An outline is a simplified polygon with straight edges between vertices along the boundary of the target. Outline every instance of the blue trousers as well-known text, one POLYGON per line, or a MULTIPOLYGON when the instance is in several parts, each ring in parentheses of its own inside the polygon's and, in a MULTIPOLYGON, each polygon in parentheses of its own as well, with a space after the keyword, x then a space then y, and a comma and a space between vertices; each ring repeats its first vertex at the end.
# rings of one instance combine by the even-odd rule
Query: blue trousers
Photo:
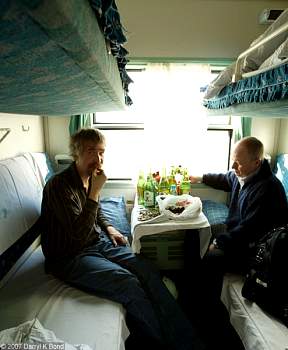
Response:
POLYGON ((50 266, 52 273, 66 282, 80 289, 91 292, 98 296, 112 300, 123 305, 127 312, 127 316, 137 324, 143 338, 155 339, 155 342, 163 345, 170 349, 185 350, 191 349, 200 350, 204 349, 201 341, 196 332, 162 281, 161 277, 155 267, 147 261, 134 255, 129 246, 119 246, 115 247, 105 233, 101 233, 99 242, 85 250, 74 258, 58 264, 54 264, 50 266))

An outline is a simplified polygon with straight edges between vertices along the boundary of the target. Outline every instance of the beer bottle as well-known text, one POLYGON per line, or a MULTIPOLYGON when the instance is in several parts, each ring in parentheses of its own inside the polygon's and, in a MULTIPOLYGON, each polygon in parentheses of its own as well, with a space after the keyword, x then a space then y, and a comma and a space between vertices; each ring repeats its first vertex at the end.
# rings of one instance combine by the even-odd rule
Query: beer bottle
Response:
POLYGON ((168 180, 166 176, 166 168, 163 168, 162 173, 162 175, 159 184, 158 191, 160 195, 165 195, 169 194, 169 184, 168 180))
POLYGON ((151 173, 149 173, 146 180, 144 188, 144 206, 148 208, 154 208, 155 206, 156 190, 153 179, 151 173))
POLYGON ((143 171, 140 171, 139 174, 137 185, 137 190, 138 204, 140 205, 144 205, 144 194, 145 180, 143 171))

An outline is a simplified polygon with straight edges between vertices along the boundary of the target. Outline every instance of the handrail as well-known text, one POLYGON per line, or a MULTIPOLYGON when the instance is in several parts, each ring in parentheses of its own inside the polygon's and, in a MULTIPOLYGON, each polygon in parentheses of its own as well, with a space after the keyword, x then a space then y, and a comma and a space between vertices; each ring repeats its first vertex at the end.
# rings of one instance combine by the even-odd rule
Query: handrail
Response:
POLYGON ((271 33, 266 37, 261 40, 256 44, 254 46, 250 47, 239 55, 236 62, 235 68, 235 72, 232 79, 232 82, 236 82, 237 80, 241 79, 240 68, 240 61, 245 57, 251 52, 252 52, 260 46, 264 44, 280 34, 286 31, 287 30, 288 32, 288 22, 286 23, 285 23, 276 30, 271 33))
POLYGON ((3 131, 5 131, 4 135, 0 138, 0 143, 4 140, 11 131, 11 129, 9 128, 0 128, 0 132, 3 131))

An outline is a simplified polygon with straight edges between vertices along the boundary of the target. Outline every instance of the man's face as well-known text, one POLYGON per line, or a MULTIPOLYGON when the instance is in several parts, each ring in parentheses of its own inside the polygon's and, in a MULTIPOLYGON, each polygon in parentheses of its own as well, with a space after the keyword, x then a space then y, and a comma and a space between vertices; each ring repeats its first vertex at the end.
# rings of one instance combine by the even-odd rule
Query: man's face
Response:
POLYGON ((237 176, 242 177, 246 177, 252 173, 258 168, 260 164, 260 160, 258 159, 254 160, 248 152, 245 146, 238 144, 235 149, 232 156, 232 162, 233 160, 232 168, 235 172, 237 176))
POLYGON ((84 143, 83 149, 79 156, 77 160, 77 163, 86 174, 90 176, 94 170, 98 169, 102 169, 104 159, 105 145, 104 143, 97 143, 90 141, 88 141, 84 143))

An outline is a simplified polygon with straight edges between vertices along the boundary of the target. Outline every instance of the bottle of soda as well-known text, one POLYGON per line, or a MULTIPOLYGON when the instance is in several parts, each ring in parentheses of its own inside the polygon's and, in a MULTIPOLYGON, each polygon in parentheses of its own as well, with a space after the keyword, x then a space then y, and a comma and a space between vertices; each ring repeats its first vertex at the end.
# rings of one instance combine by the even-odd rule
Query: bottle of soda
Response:
POLYGON ((182 179, 180 184, 180 188, 181 194, 190 194, 191 185, 188 173, 188 169, 186 168, 185 167, 182 171, 183 178, 182 179))
POLYGON ((173 195, 177 195, 177 187, 176 182, 175 184, 171 184, 170 189, 170 194, 173 195))
POLYGON ((156 190, 153 179, 151 173, 149 173, 146 180, 144 188, 144 206, 148 208, 154 208, 155 206, 156 190))
POLYGON ((145 180, 143 171, 140 171, 139 174, 137 185, 137 190, 138 204, 140 205, 144 205, 144 194, 145 180))
POLYGON ((175 167, 173 166, 171 166, 170 175, 168 177, 169 186, 169 190, 170 194, 176 194, 177 194, 177 190, 176 193, 174 193, 174 186, 175 184, 175 189, 177 188, 177 184, 175 178, 175 167))

